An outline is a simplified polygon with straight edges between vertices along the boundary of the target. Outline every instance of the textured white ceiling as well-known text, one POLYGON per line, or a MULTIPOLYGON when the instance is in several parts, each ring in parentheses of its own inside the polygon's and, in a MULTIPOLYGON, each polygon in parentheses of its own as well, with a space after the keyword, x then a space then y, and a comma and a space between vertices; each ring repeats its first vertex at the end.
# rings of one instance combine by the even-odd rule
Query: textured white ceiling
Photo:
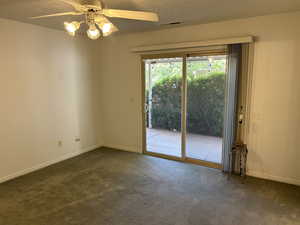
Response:
MULTIPOLYGON (((160 28, 166 26, 167 23, 180 21, 184 24, 199 23, 203 23, 238 18, 242 18, 263 15, 283 12, 296 11, 300 10, 300 0, 104 0, 106 8, 153 11, 158 13, 160 17, 160 23, 145 22, 121 19, 110 19, 122 32, 140 31, 160 28)), ((63 21, 69 21, 80 17, 64 16, 66 17, 47 18, 35 20, 28 19, 28 17, 67 11, 73 11, 72 7, 58 0, 0 0, 0 17, 57 29, 63 29, 63 21)), ((94 0, 77 0, 77 2, 86 3, 90 3, 94 0)))

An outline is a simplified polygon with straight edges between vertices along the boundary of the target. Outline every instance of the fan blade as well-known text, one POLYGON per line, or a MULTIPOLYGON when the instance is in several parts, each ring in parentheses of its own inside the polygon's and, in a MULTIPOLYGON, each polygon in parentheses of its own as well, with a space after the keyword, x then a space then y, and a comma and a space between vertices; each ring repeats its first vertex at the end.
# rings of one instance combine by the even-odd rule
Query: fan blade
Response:
POLYGON ((32 17, 29 18, 32 19, 45 18, 50 17, 62 16, 71 15, 81 15, 85 13, 81 12, 65 12, 63 13, 59 13, 47 15, 32 17))
POLYGON ((134 11, 125 10, 109 9, 103 9, 103 11, 102 11, 105 16, 112 17, 123 18, 127 19, 140 20, 156 22, 160 21, 159 20, 158 15, 155 13, 150 12, 134 11))
POLYGON ((99 26, 99 27, 103 26, 101 25, 105 23, 110 23, 112 26, 112 32, 115 32, 119 30, 115 25, 108 20, 108 19, 101 15, 99 15, 95 17, 95 21, 99 26))
POLYGON ((75 2, 72 0, 59 0, 61 1, 72 6, 75 10, 82 12, 82 11, 84 12, 88 10, 85 6, 78 3, 79 2, 75 2))

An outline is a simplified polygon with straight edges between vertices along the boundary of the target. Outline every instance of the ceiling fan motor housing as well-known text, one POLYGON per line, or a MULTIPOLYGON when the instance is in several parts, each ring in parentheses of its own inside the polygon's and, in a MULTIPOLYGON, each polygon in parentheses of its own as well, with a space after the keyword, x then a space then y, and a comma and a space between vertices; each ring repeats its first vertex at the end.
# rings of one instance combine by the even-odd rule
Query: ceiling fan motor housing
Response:
POLYGON ((100 11, 100 10, 95 8, 92 6, 86 5, 87 9, 88 7, 87 12, 93 12, 94 13, 100 11))
POLYGON ((89 10, 86 14, 86 22, 88 25, 92 25, 95 24, 95 13, 96 12, 92 11, 89 10))

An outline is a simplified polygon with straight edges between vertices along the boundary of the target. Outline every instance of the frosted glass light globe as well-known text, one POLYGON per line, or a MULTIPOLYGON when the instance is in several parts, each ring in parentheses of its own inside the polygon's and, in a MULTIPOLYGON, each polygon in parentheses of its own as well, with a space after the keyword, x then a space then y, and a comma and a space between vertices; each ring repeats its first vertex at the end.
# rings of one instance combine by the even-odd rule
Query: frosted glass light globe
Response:
POLYGON ((91 27, 87 30, 87 34, 90 39, 95 40, 99 38, 100 36, 100 31, 95 27, 97 26, 89 26, 91 27))
POLYGON ((108 36, 110 33, 111 35, 112 27, 110 23, 105 23, 102 27, 102 31, 104 36, 108 36))
POLYGON ((67 31, 69 35, 74 36, 75 36, 75 32, 79 29, 80 25, 80 23, 75 21, 74 21, 70 23, 68 22, 64 22, 64 26, 67 31))

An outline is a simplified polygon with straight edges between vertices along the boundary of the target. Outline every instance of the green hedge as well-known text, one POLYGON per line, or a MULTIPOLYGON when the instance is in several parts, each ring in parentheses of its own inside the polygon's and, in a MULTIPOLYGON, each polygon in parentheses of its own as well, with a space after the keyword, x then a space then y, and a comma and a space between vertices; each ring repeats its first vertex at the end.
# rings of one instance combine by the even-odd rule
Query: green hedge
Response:
MULTIPOLYGON (((224 102, 225 78, 224 73, 211 73, 204 76, 200 76, 188 79, 187 100, 187 131, 193 133, 215 136, 222 136, 223 126, 224 102)), ((153 86, 152 93, 152 127, 157 128, 181 131, 181 80, 179 76, 170 76, 162 79, 153 86)))

